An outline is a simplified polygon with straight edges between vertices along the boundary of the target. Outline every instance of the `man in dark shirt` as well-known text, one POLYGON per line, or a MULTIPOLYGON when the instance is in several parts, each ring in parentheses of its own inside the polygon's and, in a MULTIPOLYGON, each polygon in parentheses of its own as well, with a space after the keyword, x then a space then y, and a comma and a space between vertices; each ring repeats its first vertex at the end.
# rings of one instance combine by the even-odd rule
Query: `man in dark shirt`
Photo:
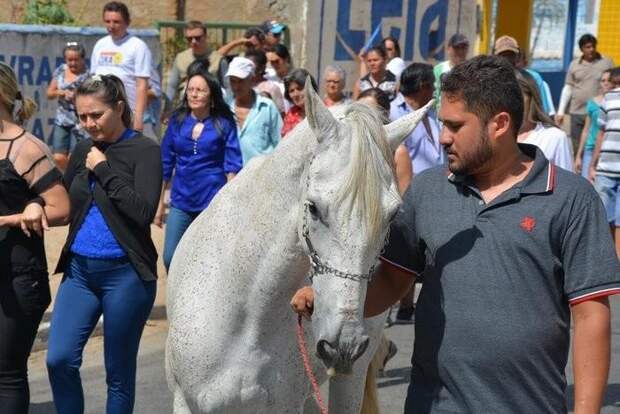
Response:
MULTIPOLYGON (((405 405, 405 413, 474 412, 520 413, 524 412, 551 413, 566 412, 564 372, 568 356, 571 315, 574 323, 575 412, 594 413, 600 410, 608 375, 610 348, 610 315, 608 295, 620 293, 620 268, 607 227, 604 209, 592 186, 582 178, 553 166, 535 146, 517 144, 516 135, 522 120, 523 102, 511 65, 498 57, 479 56, 457 66, 442 79, 442 103, 439 116, 444 125, 440 140, 447 152, 449 172, 443 167, 432 168, 418 175, 405 195, 403 205, 392 226, 390 238, 376 276, 367 291, 366 316, 378 315, 406 293, 417 274, 424 273, 425 282, 418 300, 412 378, 405 405)), ((309 315, 315 297, 310 287, 299 290, 291 302, 295 311, 309 315)))

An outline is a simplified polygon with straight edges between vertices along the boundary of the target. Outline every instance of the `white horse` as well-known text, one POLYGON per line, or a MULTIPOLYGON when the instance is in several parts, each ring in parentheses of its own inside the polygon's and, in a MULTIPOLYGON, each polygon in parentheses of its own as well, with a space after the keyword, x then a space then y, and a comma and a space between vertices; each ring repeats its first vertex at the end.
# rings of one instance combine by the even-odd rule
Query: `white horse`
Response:
MULTIPOLYGON (((233 181, 223 188, 210 205, 191 225, 178 246, 170 268, 167 291, 169 328, 166 351, 166 364, 169 386, 174 395, 174 413, 286 413, 315 412, 316 408, 298 349, 295 331, 297 319, 288 303, 297 289, 312 282, 315 290, 315 306, 312 324, 305 325, 305 335, 318 379, 325 382, 327 368, 337 373, 330 381, 329 409, 333 414, 359 413, 367 367, 376 346, 373 342, 360 362, 353 364, 369 346, 369 338, 364 331, 363 308, 368 280, 384 242, 390 220, 401 202, 395 182, 393 167, 393 152, 426 112, 427 107, 384 127, 376 111, 362 104, 351 104, 338 118, 326 108, 307 81, 305 90, 307 120, 293 130, 271 155, 252 160, 233 181)), ((377 337, 384 322, 377 318, 371 336, 377 337)))

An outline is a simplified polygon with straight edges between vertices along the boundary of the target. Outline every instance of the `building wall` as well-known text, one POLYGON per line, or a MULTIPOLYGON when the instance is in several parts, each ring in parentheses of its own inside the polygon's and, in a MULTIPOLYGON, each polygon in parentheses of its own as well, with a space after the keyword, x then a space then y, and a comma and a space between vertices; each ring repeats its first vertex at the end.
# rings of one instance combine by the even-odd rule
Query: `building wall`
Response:
MULTIPOLYGON (((128 7, 132 18, 132 26, 138 28, 145 28, 153 26, 154 21, 159 20, 174 20, 176 9, 176 0, 123 0, 128 7)), ((88 26, 102 26, 102 22, 101 18, 102 8, 106 1, 96 0, 67 0, 67 8, 79 25, 88 26)), ((2 0, 2 3, 7 2, 9 7, 0 7, 0 23, 21 23, 22 21, 27 0, 2 0)))
MULTIPOLYGON (((260 22, 272 17, 274 10, 280 10, 286 8, 287 1, 251 0, 234 0, 230 1, 212 0, 186 0, 186 18, 207 21, 260 22), (277 5, 282 2, 285 6, 277 5)), ((129 7, 132 18, 132 26, 138 28, 152 27, 156 20, 176 20, 176 0, 122 0, 129 7)), ((67 0, 68 10, 80 25, 91 26, 101 26, 101 10, 106 1, 94 0, 67 0)), ((0 7, 0 23, 22 23, 24 11, 27 0, 2 0, 10 7, 0 7)))
POLYGON ((599 15, 598 38, 598 49, 605 55, 612 58, 616 64, 620 64, 620 8, 618 5, 618 0, 601 0, 599 15))

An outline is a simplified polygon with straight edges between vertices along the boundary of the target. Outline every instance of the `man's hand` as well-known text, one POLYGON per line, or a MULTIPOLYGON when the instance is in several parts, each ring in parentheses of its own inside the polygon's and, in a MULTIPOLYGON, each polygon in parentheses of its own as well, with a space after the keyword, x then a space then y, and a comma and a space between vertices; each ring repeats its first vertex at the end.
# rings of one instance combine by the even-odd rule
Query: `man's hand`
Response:
POLYGON ((298 290, 293 297, 290 303, 293 311, 301 315, 308 320, 310 321, 313 310, 314 296, 314 292, 311 286, 307 286, 298 290))
POLYGON ((554 117, 554 119, 557 125, 561 127, 563 123, 564 117, 564 115, 562 114, 556 114, 554 117))
POLYGON ((49 230, 48 222, 43 207, 37 203, 29 203, 21 214, 20 222, 20 226, 23 232, 29 237, 31 237, 31 231, 34 231, 37 235, 42 236, 44 231, 49 230))
POLYGON ((107 159, 104 153, 100 151, 97 147, 93 146, 87 156, 86 159, 85 165, 88 170, 93 171, 99 163, 107 161, 107 159))

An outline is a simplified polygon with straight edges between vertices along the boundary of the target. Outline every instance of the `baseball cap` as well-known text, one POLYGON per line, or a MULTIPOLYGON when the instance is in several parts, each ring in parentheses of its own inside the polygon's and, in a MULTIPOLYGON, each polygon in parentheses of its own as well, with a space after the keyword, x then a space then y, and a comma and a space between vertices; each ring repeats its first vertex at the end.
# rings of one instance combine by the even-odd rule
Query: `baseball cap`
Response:
POLYGON ((520 51, 518 43, 515 38, 505 35, 497 39, 495 43, 494 50, 494 54, 497 55, 504 52, 510 51, 518 54, 520 51))
POLYGON ((449 38, 448 45, 450 47, 452 47, 469 46, 469 41, 465 35, 459 33, 457 33, 453 35, 449 38))
POLYGON ((277 35, 277 34, 281 34, 285 29, 286 31, 286 27, 284 24, 280 23, 275 20, 270 20, 272 21, 267 20, 269 21, 265 21, 261 26, 261 29, 266 33, 270 32, 277 35))
POLYGON ((225 77, 233 76, 241 79, 245 79, 250 76, 254 74, 255 66, 253 62, 249 59, 244 57, 235 57, 230 63, 227 71, 225 77))

